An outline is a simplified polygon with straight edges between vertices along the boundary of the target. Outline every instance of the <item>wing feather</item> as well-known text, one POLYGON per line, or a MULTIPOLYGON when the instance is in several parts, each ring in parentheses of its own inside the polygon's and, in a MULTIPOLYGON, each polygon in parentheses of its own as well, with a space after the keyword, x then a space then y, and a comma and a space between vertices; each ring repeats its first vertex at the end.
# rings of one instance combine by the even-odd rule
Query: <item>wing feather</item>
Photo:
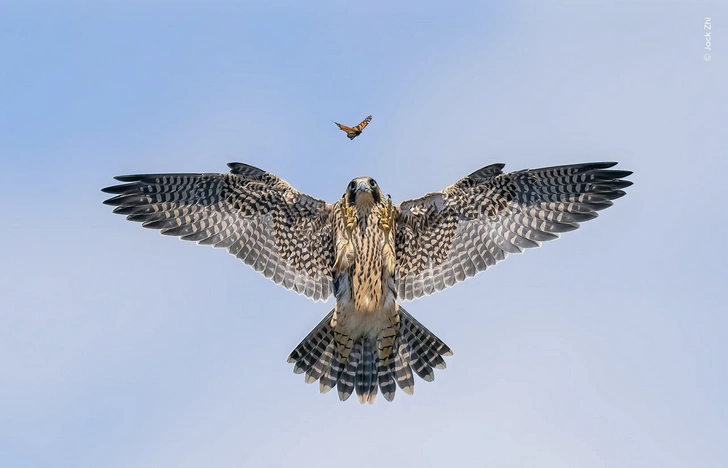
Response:
POLYGON ((600 162, 551 167, 507 173, 502 172, 504 164, 493 164, 474 172, 441 192, 428 194, 421 198, 403 202, 398 206, 396 220, 397 288, 399 299, 410 300, 442 290, 477 274, 505 259, 509 253, 521 253, 526 249, 538 247, 545 241, 557 239, 561 233, 577 229, 580 223, 596 218, 597 212, 612 206, 612 201, 625 195, 624 188, 632 185, 632 181, 622 180, 632 172, 611 169, 616 163, 600 162))
POLYGON ((125 215, 129 221, 141 222, 143 227, 160 230, 162 234, 223 248, 274 282, 316 300, 329 298, 333 290, 331 271, 334 261, 334 248, 331 226, 332 207, 324 202, 299 192, 283 180, 258 168, 240 163, 230 163, 231 172, 224 174, 146 174, 118 176, 117 180, 125 183, 105 188, 104 192, 115 195, 103 203, 115 206, 114 213, 125 215))

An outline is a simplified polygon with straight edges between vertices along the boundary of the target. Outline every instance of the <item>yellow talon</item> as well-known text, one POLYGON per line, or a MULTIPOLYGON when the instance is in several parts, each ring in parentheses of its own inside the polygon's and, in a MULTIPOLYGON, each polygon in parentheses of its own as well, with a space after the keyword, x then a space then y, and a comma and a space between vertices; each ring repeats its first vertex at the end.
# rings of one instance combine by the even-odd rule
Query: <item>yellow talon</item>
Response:
POLYGON ((387 203, 385 207, 380 208, 381 215, 379 225, 380 229, 384 232, 385 236, 385 243, 389 243, 389 237, 392 229, 394 225, 394 213, 391 196, 388 195, 387 203))
POLYGON ((342 197, 341 202, 340 201, 342 215, 344 219, 346 230, 347 238, 351 239, 352 234, 356 221, 353 207, 349 206, 346 200, 346 197, 342 197))

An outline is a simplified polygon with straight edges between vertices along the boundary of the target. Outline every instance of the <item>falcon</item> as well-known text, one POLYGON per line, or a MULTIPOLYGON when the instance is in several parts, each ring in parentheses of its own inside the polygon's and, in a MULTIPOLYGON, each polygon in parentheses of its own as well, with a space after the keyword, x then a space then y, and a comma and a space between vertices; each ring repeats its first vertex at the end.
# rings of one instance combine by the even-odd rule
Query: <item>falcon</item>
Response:
POLYGON ((356 392, 359 402, 373 403, 379 391, 390 402, 397 388, 410 395, 414 392, 414 374, 426 381, 434 380, 434 369, 444 369, 451 349, 404 309, 400 303, 435 293, 476 275, 515 253, 534 248, 597 217, 597 212, 611 206, 613 200, 624 196, 631 172, 613 169, 614 162, 596 162, 503 173, 504 164, 487 165, 441 191, 395 205, 371 176, 352 179, 339 201, 330 204, 300 192, 275 175, 244 163, 229 163, 230 173, 183 173, 128 175, 115 177, 121 184, 103 188, 103 192, 115 195, 104 202, 126 218, 171 236, 224 249, 279 285, 317 301, 335 297, 335 306, 292 352, 288 360, 308 384, 317 381, 323 394, 335 387, 342 402, 356 392))

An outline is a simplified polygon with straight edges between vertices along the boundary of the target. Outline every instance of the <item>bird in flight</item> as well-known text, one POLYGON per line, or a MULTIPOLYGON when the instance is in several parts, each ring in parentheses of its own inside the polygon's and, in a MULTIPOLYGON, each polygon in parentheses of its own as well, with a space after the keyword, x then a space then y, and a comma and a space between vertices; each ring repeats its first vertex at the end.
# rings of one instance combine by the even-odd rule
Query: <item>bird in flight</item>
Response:
POLYGON ((612 169, 616 162, 596 162, 503 173, 504 164, 487 165, 441 191, 395 205, 372 177, 360 177, 350 181, 339 201, 330 204, 300 192, 275 175, 244 163, 229 163, 230 173, 181 173, 128 175, 115 177, 122 183, 102 189, 113 196, 104 202, 126 218, 171 236, 224 249, 279 285, 317 301, 335 296, 335 306, 292 352, 288 359, 309 384, 318 380, 321 393, 336 388, 342 402, 356 392, 360 402, 372 403, 379 392, 390 402, 398 387, 406 394, 414 393, 414 373, 427 382, 434 380, 434 370, 446 368, 444 357, 452 354, 450 348, 404 309, 400 303, 438 292, 491 267, 511 253, 519 253, 579 227, 579 223, 597 218, 597 212, 611 206, 633 182, 624 179, 632 172, 612 169))
POLYGON ((350 140, 352 140, 362 133, 363 129, 367 126, 372 119, 371 115, 367 116, 361 123, 354 127, 349 127, 336 122, 334 122, 339 128, 345 132, 350 140))

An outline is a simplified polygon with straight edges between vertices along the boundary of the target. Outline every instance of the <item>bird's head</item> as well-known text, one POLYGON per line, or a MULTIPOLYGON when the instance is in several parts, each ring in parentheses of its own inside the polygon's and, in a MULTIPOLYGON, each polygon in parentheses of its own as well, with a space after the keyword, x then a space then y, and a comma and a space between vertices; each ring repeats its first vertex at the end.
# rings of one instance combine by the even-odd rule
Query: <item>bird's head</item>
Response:
POLYGON ((345 194, 347 201, 350 205, 355 206, 359 209, 367 209, 373 206, 381 203, 384 199, 384 195, 376 181, 370 177, 359 177, 351 181, 347 187, 345 194))

